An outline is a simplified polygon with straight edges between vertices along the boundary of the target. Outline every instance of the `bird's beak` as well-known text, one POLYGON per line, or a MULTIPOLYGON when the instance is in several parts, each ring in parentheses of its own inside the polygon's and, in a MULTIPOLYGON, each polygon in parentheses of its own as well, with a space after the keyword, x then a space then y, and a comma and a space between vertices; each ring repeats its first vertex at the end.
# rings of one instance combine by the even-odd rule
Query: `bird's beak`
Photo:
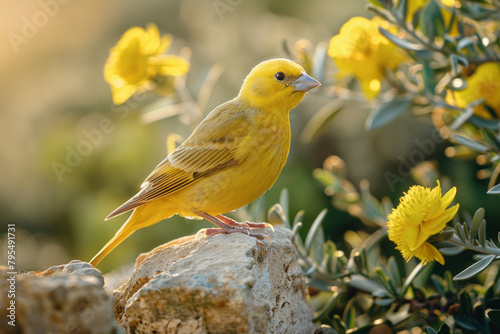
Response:
POLYGON ((304 72, 291 84, 295 87, 295 91, 304 92, 306 92, 316 87, 321 85, 320 82, 319 82, 304 72))

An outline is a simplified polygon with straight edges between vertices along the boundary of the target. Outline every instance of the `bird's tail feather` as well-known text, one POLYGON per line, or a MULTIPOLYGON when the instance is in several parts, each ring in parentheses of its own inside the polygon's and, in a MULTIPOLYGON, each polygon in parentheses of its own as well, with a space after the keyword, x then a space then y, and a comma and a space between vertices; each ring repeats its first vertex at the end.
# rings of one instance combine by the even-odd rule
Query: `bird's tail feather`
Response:
POLYGON ((131 222, 134 216, 133 213, 124 225, 120 228, 112 239, 95 255, 89 263, 95 267, 97 266, 99 262, 117 246, 128 237, 135 231, 137 230, 137 227, 131 222))

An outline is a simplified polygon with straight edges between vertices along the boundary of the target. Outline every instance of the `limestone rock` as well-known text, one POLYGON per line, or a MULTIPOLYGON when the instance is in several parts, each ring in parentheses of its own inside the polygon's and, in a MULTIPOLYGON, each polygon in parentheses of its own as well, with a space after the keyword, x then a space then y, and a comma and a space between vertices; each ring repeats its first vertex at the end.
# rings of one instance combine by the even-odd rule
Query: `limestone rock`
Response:
MULTIPOLYGON (((52 267, 43 272, 21 274, 11 277, 6 270, 0 270, 1 285, 9 278, 15 281, 15 298, 9 299, 5 293, 1 298, 1 313, 5 312, 10 300, 15 300, 15 328, 3 320, 11 321, 6 314, 1 314, 0 333, 109 333, 114 331, 112 298, 104 291, 102 276, 99 271, 87 263, 83 263, 79 261, 72 261, 70 264, 52 267)), ((4 291, 2 285, 0 290, 4 291)))
POLYGON ((313 312, 306 300, 306 292, 305 279, 298 263, 296 251, 290 240, 291 232, 285 228, 277 227, 275 233, 269 232, 273 244, 266 241, 266 246, 259 245, 256 239, 242 234, 216 235, 198 239, 187 237, 160 247, 142 256, 138 262, 136 269, 129 281, 115 291, 115 316, 120 325, 130 333, 307 333, 314 333, 313 312))

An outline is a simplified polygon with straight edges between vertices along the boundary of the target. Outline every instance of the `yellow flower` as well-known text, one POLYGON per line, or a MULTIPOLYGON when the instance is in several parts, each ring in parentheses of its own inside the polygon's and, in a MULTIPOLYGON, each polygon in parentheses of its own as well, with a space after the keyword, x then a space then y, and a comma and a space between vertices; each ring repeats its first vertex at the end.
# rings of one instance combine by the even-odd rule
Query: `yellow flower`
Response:
MULTIPOLYGON (((494 62, 488 62, 490 63, 485 63, 476 68, 475 72, 470 77, 466 78, 467 85, 465 89, 453 91, 449 90, 447 91, 446 102, 457 107, 464 108, 470 103, 481 98, 485 99, 484 104, 485 104, 494 111, 498 118, 500 118, 500 63, 494 62)), ((482 104, 475 107, 474 112, 476 115, 484 118, 491 119, 492 115, 483 104, 482 104)))
POLYGON ((441 198, 441 188, 438 180, 438 185, 432 189, 421 186, 412 186, 409 190, 400 200, 400 204, 388 216, 388 231, 389 239, 394 242, 406 261, 415 256, 419 258, 423 264, 435 260, 444 265, 444 259, 441 253, 432 245, 427 241, 431 236, 440 232, 446 227, 446 223, 452 219, 457 213, 459 205, 446 209, 456 196, 456 187, 453 188, 441 198))
POLYGON ((403 51, 397 47, 380 34, 378 27, 381 26, 386 29, 391 29, 388 23, 376 17, 371 20, 361 17, 353 17, 341 27, 339 34, 333 37, 330 41, 328 52, 329 56, 333 58, 339 70, 338 76, 341 77, 352 75, 360 82, 362 90, 366 97, 371 99, 377 96, 381 87, 381 80, 386 69, 395 69, 405 58, 403 51))
POLYGON ((116 105, 122 104, 131 97, 134 93, 150 89, 154 87, 152 80, 159 76, 179 76, 185 74, 189 69, 189 62, 178 56, 161 54, 168 49, 172 41, 171 35, 160 36, 157 26, 153 24, 149 24, 146 30, 141 27, 132 27, 124 33, 116 46, 112 48, 104 68, 104 75, 105 79, 111 86, 113 101, 116 105))

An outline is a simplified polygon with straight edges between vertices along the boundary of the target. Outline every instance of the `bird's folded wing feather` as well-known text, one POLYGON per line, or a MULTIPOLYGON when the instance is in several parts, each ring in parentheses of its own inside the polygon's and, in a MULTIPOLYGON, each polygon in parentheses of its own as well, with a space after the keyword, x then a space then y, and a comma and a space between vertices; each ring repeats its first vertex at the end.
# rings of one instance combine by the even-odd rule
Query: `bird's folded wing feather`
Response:
POLYGON ((243 123, 247 121, 243 111, 232 110, 228 112, 226 104, 218 107, 204 120, 187 140, 158 165, 142 184, 141 189, 137 194, 110 214, 106 219, 112 218, 148 202, 173 193, 209 175, 216 173, 225 168, 239 164, 244 159, 245 154, 237 150, 240 142, 247 134, 246 128, 243 123), (211 122, 207 122, 210 118, 211 122))

